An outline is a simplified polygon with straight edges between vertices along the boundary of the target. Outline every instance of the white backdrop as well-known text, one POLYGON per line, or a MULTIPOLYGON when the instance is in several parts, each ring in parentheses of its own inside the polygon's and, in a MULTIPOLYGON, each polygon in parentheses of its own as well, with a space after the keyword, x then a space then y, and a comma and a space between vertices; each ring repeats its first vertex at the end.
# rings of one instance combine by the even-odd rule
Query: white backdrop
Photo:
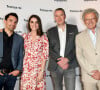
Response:
MULTIPOLYGON (((17 27, 15 31, 19 34, 21 34, 27 32, 27 28, 26 27, 27 21, 30 15, 35 14, 39 15, 41 18, 44 32, 46 32, 48 29, 49 28, 55 25, 54 19, 53 16, 53 12, 55 9, 60 7, 65 9, 66 14, 67 18, 66 19, 67 23, 72 24, 78 25, 77 26, 79 31, 81 31, 85 29, 84 23, 82 22, 81 15, 83 10, 87 8, 95 8, 100 14, 100 0, 0 0, 0 28, 3 28, 4 27, 3 20, 5 15, 10 12, 15 12, 17 13, 19 17, 19 21, 17 27)), ((76 68, 76 88, 74 89, 79 90, 81 90, 81 86, 79 74, 79 68, 76 68)), ((47 82, 47 90, 53 90, 52 84, 51 81, 48 70, 47 72, 47 78, 46 76, 47 82)), ((18 90, 19 86, 19 80, 18 80, 16 85, 15 90, 18 90)), ((100 20, 98 24, 100 27, 100 20)))

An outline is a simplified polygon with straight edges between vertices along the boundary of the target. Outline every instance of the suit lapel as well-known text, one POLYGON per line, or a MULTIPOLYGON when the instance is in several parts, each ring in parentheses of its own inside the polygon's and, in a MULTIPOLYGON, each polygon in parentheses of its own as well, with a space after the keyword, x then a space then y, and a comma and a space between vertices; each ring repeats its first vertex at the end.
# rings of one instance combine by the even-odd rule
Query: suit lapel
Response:
POLYGON ((17 48, 15 48, 17 44, 17 38, 15 33, 14 32, 13 40, 12 51, 12 56, 16 56, 14 54, 14 50, 17 48))
POLYGON ((64 57, 67 52, 66 50, 68 50, 68 44, 67 46, 68 42, 68 36, 69 30, 68 32, 69 28, 69 27, 66 23, 66 42, 64 55, 64 57))
POLYGON ((3 57, 3 32, 1 32, 0 35, 0 57, 3 57))
MULTIPOLYGON (((60 52, 60 43, 59 34, 57 26, 55 32, 55 37, 58 44, 59 52, 60 52)), ((59 54, 60 54, 61 53, 59 53, 59 54)))
POLYGON ((68 40, 68 34, 70 31, 69 25, 66 24, 66 45, 64 46, 67 46, 68 40))
POLYGON ((96 40, 96 49, 100 48, 100 28, 97 30, 96 37, 97 35, 96 40))
POLYGON ((93 49, 95 49, 93 43, 89 34, 88 30, 86 30, 86 33, 84 37, 86 42, 87 44, 88 42, 89 47, 93 49))

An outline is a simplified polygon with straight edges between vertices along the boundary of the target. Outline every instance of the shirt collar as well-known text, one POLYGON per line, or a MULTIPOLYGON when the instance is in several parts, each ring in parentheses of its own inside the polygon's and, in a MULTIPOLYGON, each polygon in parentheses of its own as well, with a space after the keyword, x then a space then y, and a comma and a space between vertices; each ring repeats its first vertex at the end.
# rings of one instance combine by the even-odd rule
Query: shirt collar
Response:
MULTIPOLYGON (((3 29, 3 34, 8 37, 10 37, 8 35, 5 31, 5 29, 3 29)), ((13 37, 14 33, 10 36, 11 37, 13 37)))
POLYGON ((62 30, 59 26, 58 29, 59 32, 66 32, 66 23, 65 26, 64 31, 62 31, 62 30))
MULTIPOLYGON (((92 30, 90 29, 87 30, 90 32, 92 32, 92 30)), ((97 32, 97 28, 95 28, 95 32, 97 32)))

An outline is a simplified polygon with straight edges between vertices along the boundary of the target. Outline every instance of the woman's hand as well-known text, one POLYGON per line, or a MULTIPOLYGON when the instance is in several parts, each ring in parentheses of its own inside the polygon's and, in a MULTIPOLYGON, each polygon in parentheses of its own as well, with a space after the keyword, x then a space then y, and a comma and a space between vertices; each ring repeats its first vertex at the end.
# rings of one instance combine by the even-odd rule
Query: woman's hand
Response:
POLYGON ((39 75, 38 73, 37 82, 38 82, 42 81, 44 77, 44 72, 40 71, 39 75))

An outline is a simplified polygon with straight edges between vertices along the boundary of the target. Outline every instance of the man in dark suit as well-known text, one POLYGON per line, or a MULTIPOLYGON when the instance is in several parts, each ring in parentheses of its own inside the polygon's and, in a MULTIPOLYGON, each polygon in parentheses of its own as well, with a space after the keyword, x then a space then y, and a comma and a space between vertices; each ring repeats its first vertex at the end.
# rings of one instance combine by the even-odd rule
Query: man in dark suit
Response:
POLYGON ((5 28, 1 30, 3 32, 0 32, 0 90, 2 90, 3 86, 4 88, 4 90, 14 90, 14 88, 16 81, 17 77, 22 70, 23 60, 24 52, 23 54, 24 48, 24 39, 20 36, 18 34, 14 33, 14 28, 15 30, 18 21, 18 17, 16 13, 10 13, 6 15, 5 18, 4 22, 5 26, 5 28))
POLYGON ((57 8, 54 12, 54 17, 57 24, 58 25, 48 30, 47 34, 49 42, 49 62, 48 69, 51 73, 52 78, 54 85, 54 90, 62 90, 62 84, 63 78, 64 76, 64 81, 66 90, 75 90, 75 67, 77 67, 76 57, 75 52, 75 37, 78 32, 77 27, 74 25, 66 24, 65 21, 66 15, 64 9, 60 8, 57 8))

